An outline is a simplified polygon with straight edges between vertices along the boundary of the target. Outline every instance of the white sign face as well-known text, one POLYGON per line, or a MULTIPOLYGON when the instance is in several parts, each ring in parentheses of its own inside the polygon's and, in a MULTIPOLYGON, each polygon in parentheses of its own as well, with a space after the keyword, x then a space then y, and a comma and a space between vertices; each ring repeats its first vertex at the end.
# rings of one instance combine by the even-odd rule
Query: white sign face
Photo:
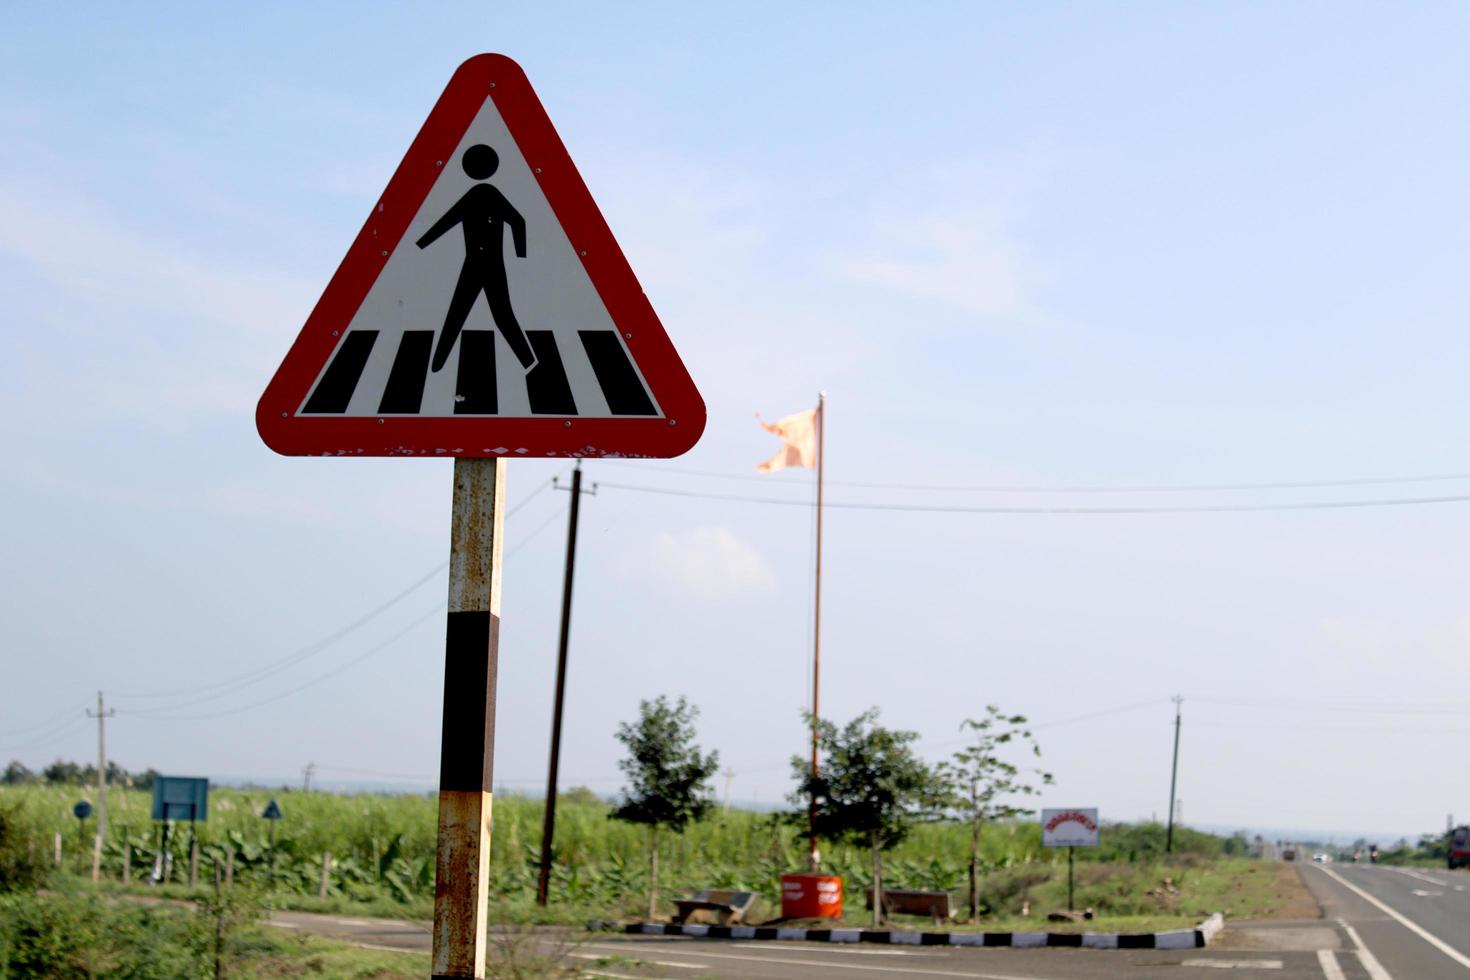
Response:
POLYGON ((407 416, 452 418, 470 415, 529 417, 548 414, 584 418, 660 415, 619 331, 493 101, 486 99, 395 249, 385 263, 301 408, 302 413, 350 417, 407 416), (353 384, 340 383, 347 361, 352 358, 353 384), (608 389, 612 376, 627 390, 608 389))
POLYGON ((1095 847, 1099 845, 1099 817, 1097 808, 1060 808, 1042 810, 1042 846, 1055 847, 1095 847))

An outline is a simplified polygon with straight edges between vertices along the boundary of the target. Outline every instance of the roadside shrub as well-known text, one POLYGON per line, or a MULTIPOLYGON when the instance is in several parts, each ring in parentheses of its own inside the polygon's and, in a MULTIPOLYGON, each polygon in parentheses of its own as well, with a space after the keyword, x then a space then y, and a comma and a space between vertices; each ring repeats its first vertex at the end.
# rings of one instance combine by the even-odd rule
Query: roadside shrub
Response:
POLYGON ((233 975, 232 964, 277 950, 270 937, 245 928, 259 916, 259 901, 242 889, 200 902, 197 913, 175 905, 140 905, 110 901, 84 891, 54 894, 12 894, 0 897, 0 980, 15 978, 128 978, 132 980, 187 980, 212 975, 217 957, 225 975, 233 975))
POLYGON ((43 848, 34 827, 24 817, 20 805, 0 805, 0 893, 35 890, 47 880, 50 871, 43 848))

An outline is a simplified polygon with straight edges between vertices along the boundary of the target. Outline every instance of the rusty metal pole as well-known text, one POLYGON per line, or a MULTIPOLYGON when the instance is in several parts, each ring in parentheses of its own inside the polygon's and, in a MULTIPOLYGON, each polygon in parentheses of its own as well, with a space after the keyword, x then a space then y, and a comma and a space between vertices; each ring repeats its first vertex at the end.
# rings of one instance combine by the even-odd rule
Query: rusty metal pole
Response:
POLYGON ((571 500, 560 627, 547 793, 545 805, 536 901, 541 906, 547 906, 552 862, 557 788, 570 622, 571 604, 581 485, 581 468, 579 460, 573 471, 571 485, 571 500))
POLYGON ((443 709, 434 921, 432 936, 432 977, 483 978, 487 940, 487 892, 491 837, 492 777, 499 620, 500 616, 505 477, 504 459, 455 459, 443 709))
MULTIPOLYGON (((822 503, 824 466, 825 392, 819 394, 819 401, 816 413, 817 431, 817 488, 815 582, 814 607, 811 757, 811 774, 814 782, 818 775, 820 648, 822 527, 822 503)), ((816 802, 814 794, 809 803, 809 861, 811 873, 820 871, 820 854, 816 826, 816 802)))

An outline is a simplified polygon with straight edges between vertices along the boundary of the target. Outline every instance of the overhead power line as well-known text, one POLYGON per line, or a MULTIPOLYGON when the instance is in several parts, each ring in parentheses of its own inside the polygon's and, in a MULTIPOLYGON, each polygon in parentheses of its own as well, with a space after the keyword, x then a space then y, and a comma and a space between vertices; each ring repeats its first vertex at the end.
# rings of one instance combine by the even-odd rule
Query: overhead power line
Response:
POLYGON ((86 700, 59 711, 40 722, 7 730, 0 731, 0 737, 7 737, 24 734, 57 726, 60 722, 74 719, 78 713, 84 710, 90 702, 86 700))
POLYGON ((21 743, 12 744, 3 747, 4 752, 11 752, 44 747, 74 736, 88 726, 89 722, 84 714, 78 719, 21 743))
MULTIPOLYGON (((1470 494, 1428 497, 1281 503, 1157 506, 990 506, 934 505, 870 502, 824 502, 824 508, 841 510, 1016 515, 1122 515, 1251 512, 1344 509, 1458 503, 1470 502, 1470 494)), ((599 488, 661 495, 757 504, 813 508, 813 502, 803 500, 705 492, 672 488, 643 486, 599 481, 599 488)))
MULTIPOLYGON (((1061 494, 1160 493, 1308 489, 1380 485, 1393 485, 1470 480, 1470 473, 1442 473, 1422 475, 1244 482, 1159 484, 952 484, 898 483, 827 480, 828 485, 865 489, 879 489, 932 492, 1020 493, 1061 494)), ((769 475, 721 472, 615 461, 600 461, 599 466, 635 467, 647 472, 671 473, 706 478, 767 483, 777 482, 769 475)))
MULTIPOLYGON (((163 692, 137 692, 116 694, 116 698, 147 699, 199 694, 203 696, 149 710, 164 712, 185 708, 215 700, 256 684, 312 658, 387 611, 443 572, 449 563, 445 561, 437 564, 400 591, 344 625, 321 638, 271 662, 211 683, 163 692)), ((507 518, 524 508, 552 484, 546 481, 506 513, 507 518)))
POLYGON ((1442 716, 1470 715, 1470 704, 1424 704, 1377 702, 1331 702, 1291 699, 1228 697, 1190 695, 1189 700, 1195 703, 1230 707, 1347 713, 1401 715, 1442 716))
POLYGON ((440 603, 391 636, 371 647, 358 656, 291 689, 247 704, 214 712, 186 715, 172 715, 163 713, 166 709, 120 712, 129 716, 159 721, 188 721, 215 718, 244 712, 291 696, 339 675, 386 648, 432 618, 443 615, 444 604, 440 603))
MULTIPOLYGON (((448 565, 447 561, 436 566, 389 599, 324 637, 276 660, 217 682, 190 688, 155 694, 120 694, 116 697, 135 698, 162 697, 181 694, 208 691, 213 693, 151 710, 166 711, 189 707, 221 698, 262 681, 307 660, 329 648, 335 643, 388 610, 442 572, 448 565)), ((142 713, 129 710, 129 715, 142 713)))

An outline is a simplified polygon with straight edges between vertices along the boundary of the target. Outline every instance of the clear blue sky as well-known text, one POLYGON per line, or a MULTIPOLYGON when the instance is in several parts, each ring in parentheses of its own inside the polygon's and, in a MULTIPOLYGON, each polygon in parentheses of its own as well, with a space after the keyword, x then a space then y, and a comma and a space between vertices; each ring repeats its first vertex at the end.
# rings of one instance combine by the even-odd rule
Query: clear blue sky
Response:
MULTIPOLYGON (((26 5, 10 11, 0 45, 0 381, 5 672, 0 689, 0 756, 37 764, 94 751, 80 705, 102 687, 120 708, 108 736, 123 765, 219 776, 290 778, 305 764, 433 779, 438 761, 443 574, 331 646, 244 689, 152 697, 246 673, 330 635, 433 570, 447 554, 448 462, 279 459, 254 435, 253 404, 455 65, 480 50, 507 53, 524 66, 709 404, 706 438, 678 462, 588 465, 591 481, 806 499, 809 474, 779 474, 762 483, 691 475, 687 469, 746 477, 776 447, 752 417, 797 411, 828 390, 831 500, 1031 507, 1300 502, 1470 494, 1470 480, 1282 490, 1067 495, 883 490, 842 483, 1117 487, 1390 477, 1465 472, 1466 259, 1470 254, 1465 6, 816 4, 273 5, 26 5), (324 683, 258 707, 249 706, 340 668, 324 683)), ((1058 786, 1048 803, 1101 806, 1105 816, 1142 817, 1166 808, 1172 694, 1187 697, 1181 788, 1188 821, 1431 831, 1470 802, 1443 774, 1470 725, 1469 503, 1371 509, 1116 515, 830 512, 827 537, 823 707, 842 720, 876 703, 889 723, 919 730, 932 758, 986 702, 1031 715, 1058 786), (1071 724, 1051 724, 1148 701, 1148 706, 1071 724)), ((645 696, 683 693, 703 709, 700 735, 734 770, 733 795, 771 803, 786 793, 808 691, 810 519, 804 509, 604 490, 585 505, 563 770, 567 783, 617 790, 615 728, 645 696)), ((566 494, 542 492, 509 522, 497 781, 534 792, 545 768, 566 494)), ((510 499, 520 502, 567 466, 528 462, 512 467, 510 499)))

